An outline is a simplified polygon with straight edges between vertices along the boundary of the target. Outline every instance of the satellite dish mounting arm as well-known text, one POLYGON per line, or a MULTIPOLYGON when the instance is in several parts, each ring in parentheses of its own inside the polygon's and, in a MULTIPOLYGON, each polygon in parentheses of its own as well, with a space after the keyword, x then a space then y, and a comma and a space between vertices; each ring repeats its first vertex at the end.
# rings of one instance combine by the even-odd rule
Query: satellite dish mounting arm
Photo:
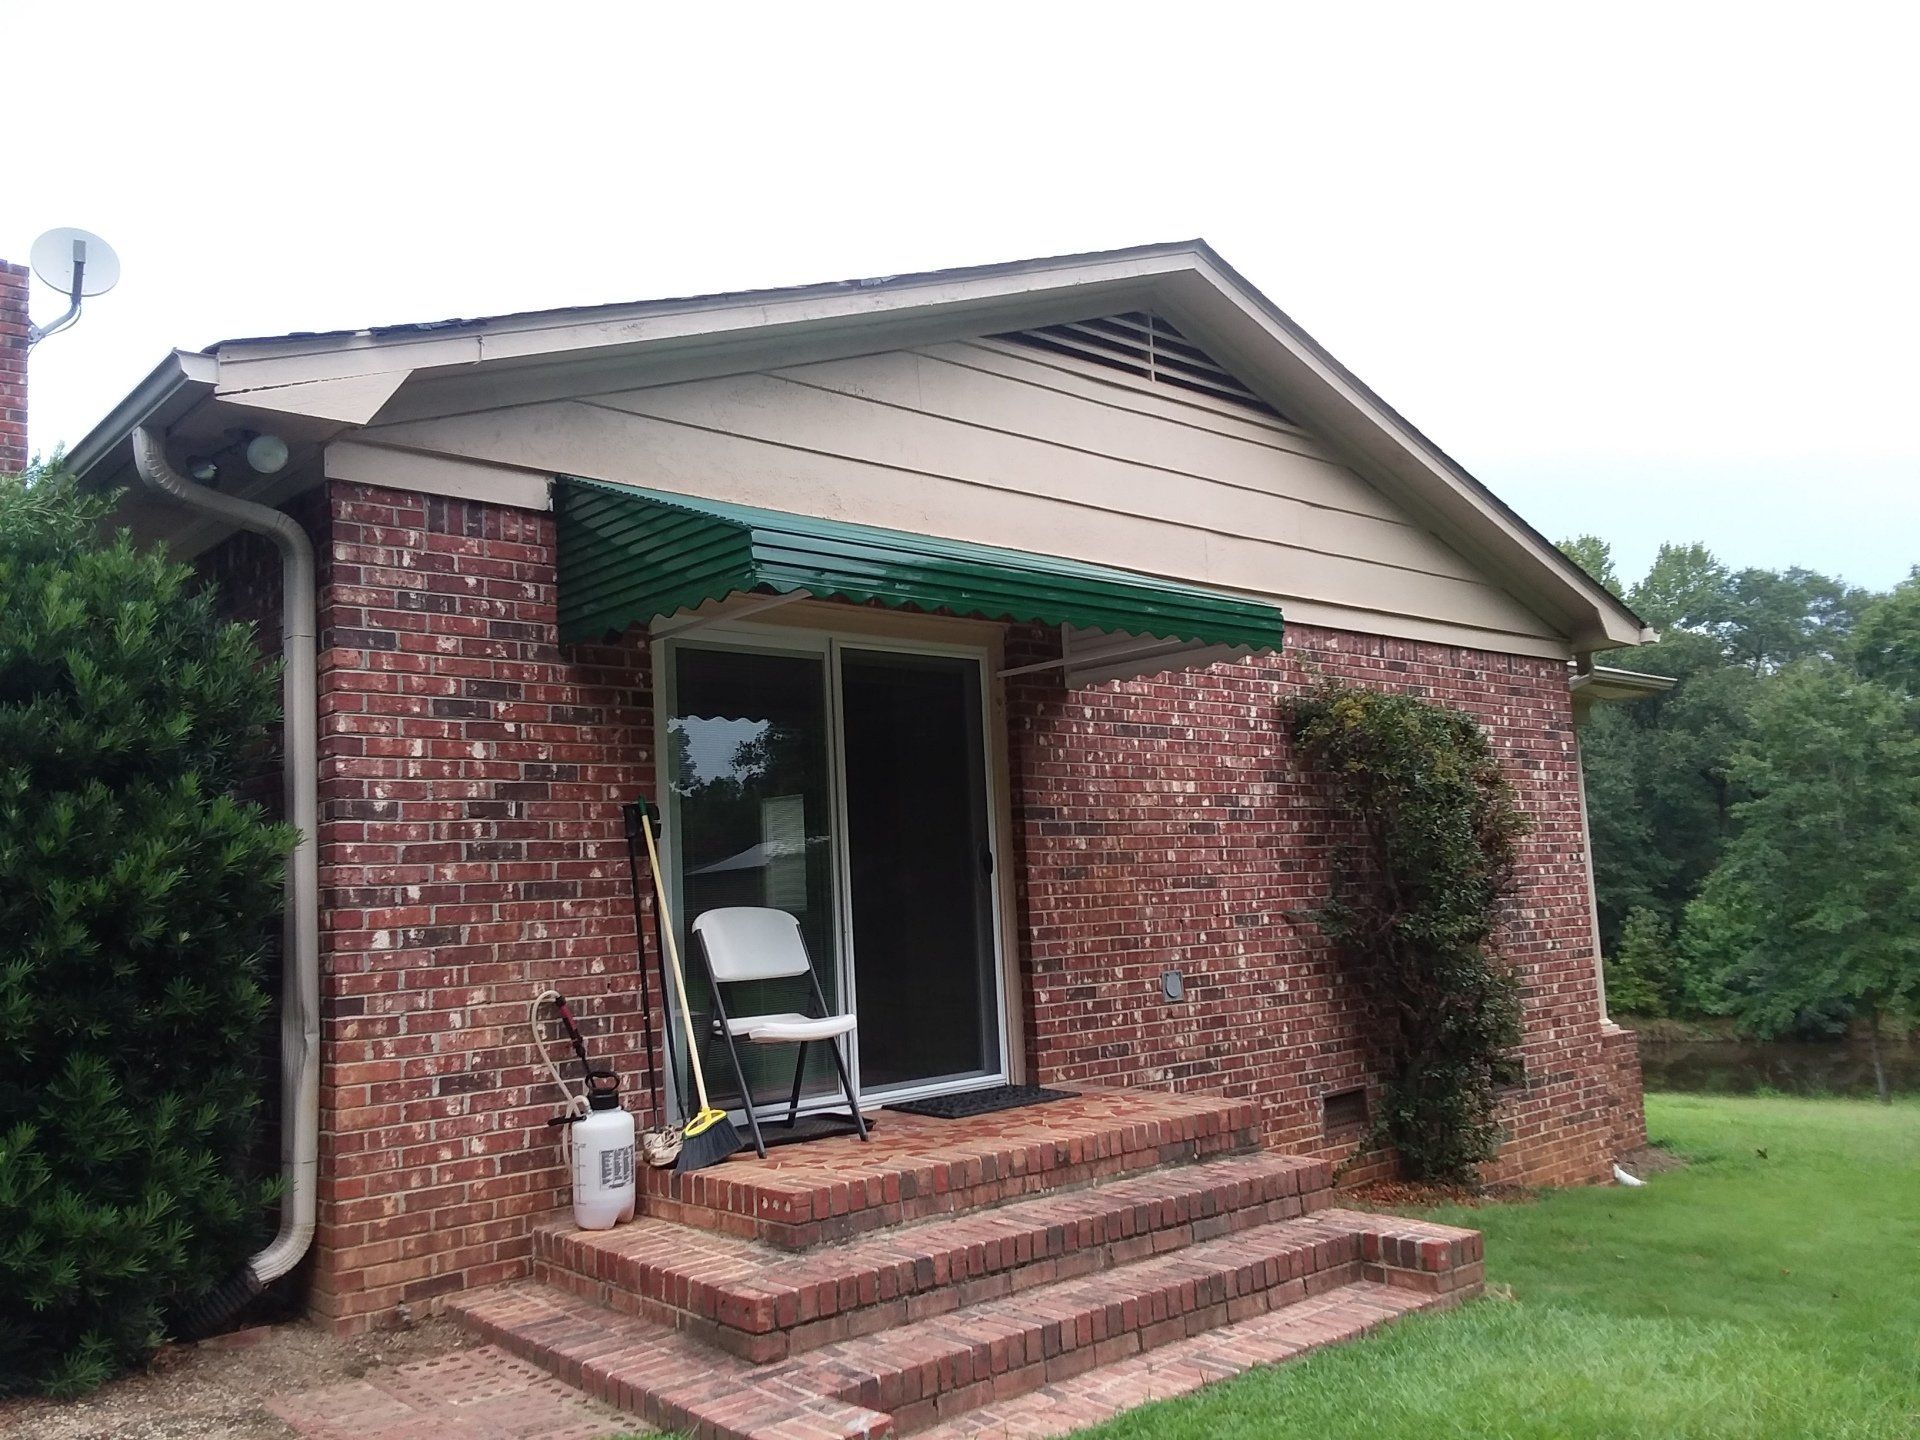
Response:
POLYGON ((40 327, 29 322, 28 331, 29 350, 45 338, 66 328, 77 321, 81 310, 85 275, 87 246, 85 240, 76 237, 73 241, 72 264, 72 278, 69 296, 69 306, 65 313, 48 325, 40 327))

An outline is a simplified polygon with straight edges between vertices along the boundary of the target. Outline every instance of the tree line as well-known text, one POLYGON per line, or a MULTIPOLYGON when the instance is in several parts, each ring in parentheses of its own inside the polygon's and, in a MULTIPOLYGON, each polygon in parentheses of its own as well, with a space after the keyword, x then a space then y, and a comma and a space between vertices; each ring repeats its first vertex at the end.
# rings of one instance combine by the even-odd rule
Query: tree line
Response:
POLYGON ((1920 566, 1889 592, 1872 592, 1803 568, 1733 570, 1700 544, 1664 545, 1644 577, 1623 588, 1606 541, 1587 534, 1561 547, 1662 633, 1659 643, 1606 658, 1627 668, 1676 678, 1671 690, 1633 703, 1597 706, 1581 734, 1609 1007, 1616 1014, 1677 1017, 1732 1016, 1741 1031, 1763 1039, 1831 1037, 1856 1026, 1868 1032, 1883 1099, 1887 1088, 1878 1044, 1883 1025, 1912 1025, 1920 1008, 1920 566))

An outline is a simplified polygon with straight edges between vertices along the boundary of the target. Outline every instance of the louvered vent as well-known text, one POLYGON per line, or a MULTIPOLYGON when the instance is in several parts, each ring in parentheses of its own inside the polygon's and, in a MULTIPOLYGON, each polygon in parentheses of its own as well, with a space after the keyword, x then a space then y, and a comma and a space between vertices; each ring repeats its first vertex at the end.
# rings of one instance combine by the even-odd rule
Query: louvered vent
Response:
POLYGON ((1158 383, 1223 400, 1283 420, 1288 418, 1257 396, 1167 321, 1146 311, 1125 314, 1004 334, 995 338, 1054 353, 1071 356, 1158 383))

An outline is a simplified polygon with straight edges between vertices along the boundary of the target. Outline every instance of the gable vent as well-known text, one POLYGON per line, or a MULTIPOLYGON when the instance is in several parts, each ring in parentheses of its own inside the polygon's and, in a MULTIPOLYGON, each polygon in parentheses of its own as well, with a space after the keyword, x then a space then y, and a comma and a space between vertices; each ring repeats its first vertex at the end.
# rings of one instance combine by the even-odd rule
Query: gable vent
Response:
POLYGON ((1282 420, 1289 418, 1261 399, 1166 320, 1147 312, 1130 313, 998 335, 997 339, 1076 358, 1148 380, 1228 402, 1282 420))

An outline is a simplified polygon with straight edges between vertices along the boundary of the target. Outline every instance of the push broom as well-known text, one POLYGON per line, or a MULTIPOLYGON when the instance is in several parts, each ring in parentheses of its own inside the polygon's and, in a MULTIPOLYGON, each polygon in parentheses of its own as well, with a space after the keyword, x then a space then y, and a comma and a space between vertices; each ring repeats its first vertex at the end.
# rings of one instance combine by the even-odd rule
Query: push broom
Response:
MULTIPOLYGON (((638 1140, 643 1157, 652 1168, 670 1168, 679 1156, 682 1140, 681 1127, 669 1124, 666 1112, 664 1077, 657 1063, 642 930, 639 857, 642 829, 646 824, 645 801, 634 801, 622 806, 635 924, 637 971, 637 993, 646 1046, 648 1083, 658 1123, 641 1131, 638 1140)), ((652 916, 658 949, 662 958, 661 979, 663 998, 667 982, 664 963, 665 939, 660 923, 660 911, 656 905, 652 916)), ((670 1017, 663 1016, 668 1022, 660 1035, 667 1052, 667 1064, 672 1065, 670 1017)))
POLYGON ((683 1174, 721 1162, 744 1147, 743 1142, 725 1112, 711 1105, 704 1079, 698 1038, 692 1019, 676 937, 676 931, 668 904, 654 833, 654 823, 658 813, 644 800, 640 800, 641 822, 660 921, 659 930, 686 1037, 689 1061, 700 1109, 682 1128, 680 1153, 674 1164, 674 1174, 683 1174))

